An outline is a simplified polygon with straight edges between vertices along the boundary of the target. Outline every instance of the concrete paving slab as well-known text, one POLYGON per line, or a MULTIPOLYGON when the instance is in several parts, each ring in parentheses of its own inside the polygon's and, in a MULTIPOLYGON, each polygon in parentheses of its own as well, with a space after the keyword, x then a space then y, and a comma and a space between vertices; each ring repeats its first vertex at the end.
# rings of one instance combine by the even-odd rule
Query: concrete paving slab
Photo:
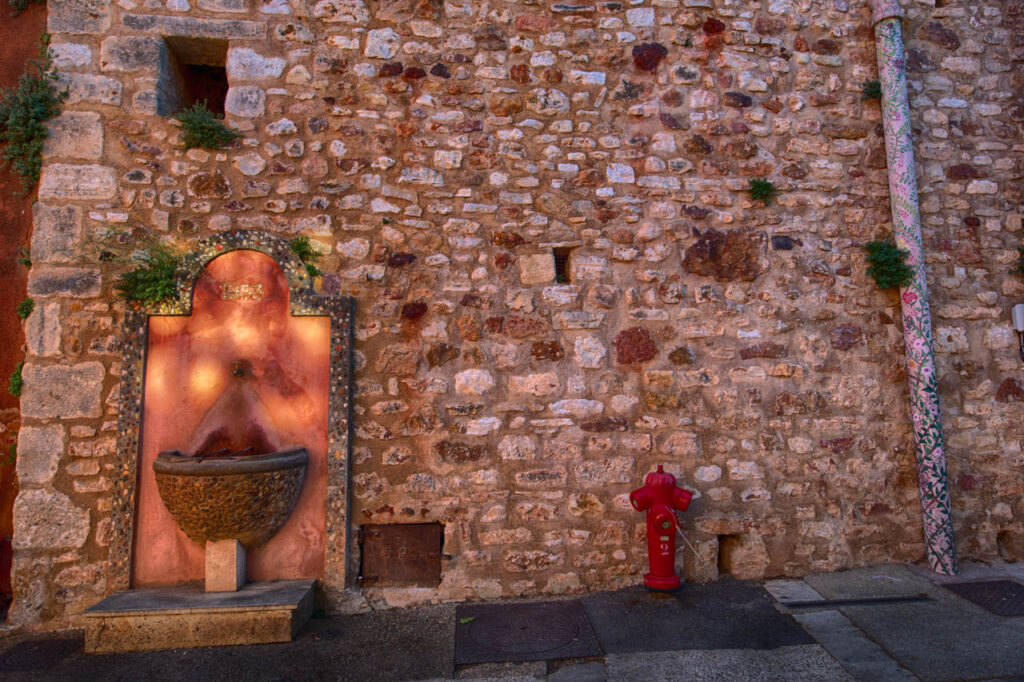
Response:
POLYGON ((994 615, 949 593, 948 597, 926 604, 847 608, 842 611, 853 623, 903 665, 923 680, 930 681, 973 679, 1019 675, 1024 671, 1024 617, 1010 618, 994 615))
POLYGON ((918 564, 907 565, 907 569, 916 575, 936 584, 944 584, 990 580, 1012 577, 1013 574, 1009 564, 962 561, 959 566, 961 572, 954 576, 948 576, 936 573, 930 570, 926 565, 918 564))
POLYGON ((822 595, 814 589, 803 580, 797 579, 779 579, 765 582, 764 587, 775 599, 778 602, 789 601, 811 601, 825 599, 822 595))
POLYGON ((838 610, 829 610, 799 614, 794 617, 855 679, 865 682, 914 682, 917 678, 901 666, 876 643, 869 638, 838 610))
POLYGON ((605 653, 699 649, 763 649, 810 644, 814 642, 790 616, 778 612, 770 596, 758 583, 723 579, 713 583, 698 585, 685 584, 677 593, 651 592, 642 587, 629 588, 615 592, 590 594, 581 599, 605 653))
POLYGON ((832 573, 822 573, 805 576, 804 581, 827 599, 843 599, 911 596, 923 593, 931 596, 940 591, 931 581, 916 574, 903 565, 883 565, 832 573))
POLYGON ((695 650, 647 653, 611 654, 606 657, 607 679, 619 682, 641 682, 682 680, 698 682, 842 682, 853 679, 818 644, 790 646, 767 650, 739 649, 695 650))

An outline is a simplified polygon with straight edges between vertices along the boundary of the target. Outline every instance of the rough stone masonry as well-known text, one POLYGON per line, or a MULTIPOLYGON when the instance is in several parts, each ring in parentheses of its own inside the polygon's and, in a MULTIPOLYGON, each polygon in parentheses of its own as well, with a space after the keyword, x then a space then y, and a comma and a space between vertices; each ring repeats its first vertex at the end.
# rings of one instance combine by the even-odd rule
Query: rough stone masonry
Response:
MULTIPOLYGON (((862 243, 889 234, 885 161, 878 103, 861 97, 863 82, 876 78, 870 16, 863 0, 600 0, 579 4, 525 0, 49 0, 49 32, 69 99, 48 140, 33 237, 22 434, 19 442, 12 622, 62 626, 109 591, 106 576, 123 305, 111 287, 119 268, 100 259, 99 237, 111 226, 144 226, 183 246, 229 227, 307 236, 324 256, 318 288, 357 297, 353 524, 443 521, 447 555, 440 588, 361 590, 363 606, 571 592, 635 584, 644 570, 643 517, 631 510, 626 495, 659 462, 696 493, 679 558, 688 579, 759 578, 923 558, 923 549, 896 293, 879 291, 865 273, 862 243), (166 74, 176 38, 227 42, 226 119, 244 137, 225 151, 182 150, 166 74), (749 199, 749 179, 769 178, 780 190, 772 204, 749 199), (563 273, 555 266, 554 249, 568 254, 563 273)), ((907 62, 957 538, 961 557, 1024 559, 1023 384, 1008 309, 1024 299, 1023 278, 1011 274, 1020 243, 1024 168, 1024 1, 906 1, 907 62)))

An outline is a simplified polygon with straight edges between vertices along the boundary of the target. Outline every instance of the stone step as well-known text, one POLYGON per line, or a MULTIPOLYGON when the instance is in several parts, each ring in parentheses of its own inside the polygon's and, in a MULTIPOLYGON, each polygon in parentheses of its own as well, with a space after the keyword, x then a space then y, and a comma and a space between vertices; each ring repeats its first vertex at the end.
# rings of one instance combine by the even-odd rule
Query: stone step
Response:
POLYGON ((313 610, 315 581, 305 579, 247 584, 237 592, 204 592, 201 585, 133 589, 115 593, 85 611, 86 634, 85 651, 89 653, 110 653, 145 650, 270 643, 291 641, 306 624, 313 610))

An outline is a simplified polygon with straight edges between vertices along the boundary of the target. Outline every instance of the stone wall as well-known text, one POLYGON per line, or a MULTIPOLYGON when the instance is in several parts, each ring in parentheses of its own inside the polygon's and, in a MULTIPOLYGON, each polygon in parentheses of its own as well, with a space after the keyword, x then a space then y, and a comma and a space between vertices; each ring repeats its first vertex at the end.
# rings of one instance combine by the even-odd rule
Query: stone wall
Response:
MULTIPOLYGON (((125 2, 50 0, 50 32, 71 97, 50 141, 37 210, 30 289, 38 304, 29 324, 17 529, 15 621, 60 624, 105 594, 122 305, 111 290, 117 267, 101 261, 96 240, 109 226, 143 225, 186 246, 199 237, 234 227, 308 236, 323 254, 321 288, 357 297, 356 394, 352 498, 354 523, 444 522, 446 560, 440 589, 362 591, 370 603, 483 598, 612 588, 637 582, 646 565, 642 518, 625 498, 659 462, 696 492, 679 558, 689 579, 791 575, 924 556, 896 293, 878 291, 864 273, 862 243, 888 233, 889 212, 879 106, 861 99, 862 84, 876 74, 870 16, 863 2, 679 0, 593 4, 385 0, 184 0, 125 2), (167 102, 167 35, 227 40, 228 119, 245 137, 225 152, 182 151, 174 122, 157 114, 167 102), (751 200, 745 189, 757 176, 770 179, 781 191, 772 204, 751 200), (568 251, 567 283, 557 274, 552 250, 568 251)), ((1022 283, 1009 275, 1020 223, 1020 102, 1014 100, 1011 39, 1020 4, 974 6, 911 6, 909 72, 921 128, 921 174, 961 554, 989 559, 1002 550, 1020 558, 1020 401, 1024 396, 1007 312, 1022 283)))

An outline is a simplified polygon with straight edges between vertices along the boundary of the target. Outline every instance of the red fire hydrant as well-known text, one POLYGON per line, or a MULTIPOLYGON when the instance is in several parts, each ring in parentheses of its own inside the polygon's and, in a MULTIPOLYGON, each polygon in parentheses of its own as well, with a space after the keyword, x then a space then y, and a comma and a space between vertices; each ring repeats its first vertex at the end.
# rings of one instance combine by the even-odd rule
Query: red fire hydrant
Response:
POLYGON ((675 538, 678 521, 675 515, 675 509, 686 511, 692 498, 692 493, 676 486, 676 480, 673 475, 664 471, 663 466, 659 465, 657 471, 649 473, 646 477, 644 486, 630 493, 630 502, 637 511, 646 511, 650 571, 644 575, 644 584, 651 589, 662 590, 671 590, 680 586, 680 579, 675 572, 675 538))

